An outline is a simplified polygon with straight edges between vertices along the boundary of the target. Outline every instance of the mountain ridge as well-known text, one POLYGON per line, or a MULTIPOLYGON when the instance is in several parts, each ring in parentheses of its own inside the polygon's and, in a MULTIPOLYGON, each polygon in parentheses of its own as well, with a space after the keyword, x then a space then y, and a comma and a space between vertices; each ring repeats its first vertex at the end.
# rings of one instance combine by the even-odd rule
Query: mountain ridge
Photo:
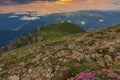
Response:
POLYGON ((86 32, 85 30, 79 27, 75 24, 68 22, 58 22, 60 23, 46 25, 38 27, 39 28, 35 29, 32 31, 26 34, 15 39, 6 45, 2 47, 1 48, 1 53, 7 51, 11 50, 24 46, 31 44, 34 44, 40 42, 44 43, 45 41, 45 43, 48 42, 53 41, 57 39, 59 40, 60 39, 64 39, 62 38, 68 37, 74 34, 78 33, 82 33, 86 32))

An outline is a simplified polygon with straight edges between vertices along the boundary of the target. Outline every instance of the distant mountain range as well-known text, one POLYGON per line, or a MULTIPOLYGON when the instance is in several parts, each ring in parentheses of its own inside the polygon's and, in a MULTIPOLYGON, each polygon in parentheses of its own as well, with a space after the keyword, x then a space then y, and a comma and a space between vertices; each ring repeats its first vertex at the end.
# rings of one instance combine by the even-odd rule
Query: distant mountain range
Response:
POLYGON ((96 29, 109 26, 113 25, 120 24, 120 11, 98 11, 92 10, 94 11, 87 10, 89 11, 78 11, 74 12, 58 13, 48 15, 40 16, 35 16, 37 15, 33 12, 32 14, 31 12, 27 14, 17 14, 13 13, 5 14, 0 14, 0 46, 1 46, 8 43, 12 40, 16 38, 33 30, 39 26, 48 24, 62 22, 66 21, 76 24, 80 27, 86 30, 96 29))

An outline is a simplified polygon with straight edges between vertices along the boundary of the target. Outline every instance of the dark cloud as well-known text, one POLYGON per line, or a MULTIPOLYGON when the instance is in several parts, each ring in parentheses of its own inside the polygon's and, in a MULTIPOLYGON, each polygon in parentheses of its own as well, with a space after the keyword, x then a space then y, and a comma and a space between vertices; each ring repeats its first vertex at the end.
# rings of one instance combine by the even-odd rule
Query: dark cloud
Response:
POLYGON ((50 1, 48 2, 59 1, 57 0, 0 0, 0 5, 4 5, 17 4, 24 4, 31 3, 37 1, 50 1))
POLYGON ((30 3, 36 1, 48 1, 52 2, 53 1, 57 1, 55 0, 11 0, 11 1, 19 4, 30 3))

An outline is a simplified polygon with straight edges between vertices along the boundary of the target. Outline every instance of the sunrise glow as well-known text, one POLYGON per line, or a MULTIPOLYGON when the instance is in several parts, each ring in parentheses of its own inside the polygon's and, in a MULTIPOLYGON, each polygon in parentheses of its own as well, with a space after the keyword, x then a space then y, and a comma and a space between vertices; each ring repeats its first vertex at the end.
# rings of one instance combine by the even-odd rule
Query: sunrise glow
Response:
POLYGON ((59 12, 67 12, 71 11, 84 10, 114 10, 112 9, 117 10, 119 10, 120 9, 119 2, 118 4, 119 0, 113 0, 115 1, 111 0, 60 0, 49 2, 51 1, 34 1, 27 3, 23 3, 25 4, 14 2, 10 0, 11 1, 8 1, 5 3, 9 5, 0 5, 0 12, 3 13, 9 13, 13 12, 17 13, 21 12, 19 13, 25 13, 23 12, 30 11, 35 12, 39 15, 49 14, 59 12))

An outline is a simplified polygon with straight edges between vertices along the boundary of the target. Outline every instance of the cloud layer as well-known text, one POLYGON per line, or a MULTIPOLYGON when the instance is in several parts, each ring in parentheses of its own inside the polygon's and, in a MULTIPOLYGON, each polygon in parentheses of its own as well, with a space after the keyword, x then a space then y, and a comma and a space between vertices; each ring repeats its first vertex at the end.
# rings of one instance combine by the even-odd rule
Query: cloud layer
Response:
POLYGON ((31 3, 37 1, 44 1, 42 2, 46 1, 50 2, 59 1, 57 0, 0 0, 0 5, 4 5, 17 4, 24 4, 31 3))
POLYGON ((31 17, 27 16, 24 16, 19 19, 21 20, 36 20, 41 18, 35 16, 31 17))
POLYGON ((35 15, 42 15, 56 13, 63 12, 67 12, 81 10, 120 10, 120 0, 0 0, 0 13, 19 13, 34 12, 37 14, 35 15))

